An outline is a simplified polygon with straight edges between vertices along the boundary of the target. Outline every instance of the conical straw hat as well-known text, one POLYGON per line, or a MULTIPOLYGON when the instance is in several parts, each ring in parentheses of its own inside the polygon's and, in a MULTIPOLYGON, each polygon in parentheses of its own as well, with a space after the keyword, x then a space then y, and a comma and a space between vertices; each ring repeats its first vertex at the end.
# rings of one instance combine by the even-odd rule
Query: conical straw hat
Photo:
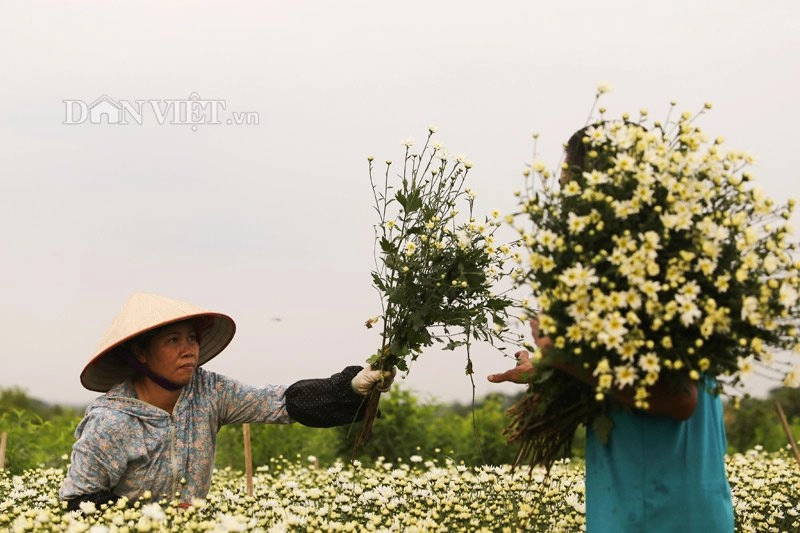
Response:
POLYGON ((231 341, 235 332, 235 323, 231 318, 223 314, 209 311, 191 304, 145 293, 134 293, 127 301, 111 325, 101 342, 95 354, 83 370, 80 377, 82 385, 91 391, 104 392, 134 373, 133 369, 126 363, 121 354, 124 344, 138 335, 150 330, 175 322, 191 319, 205 319, 211 324, 200 332, 200 348, 198 365, 204 364, 221 352, 231 341))

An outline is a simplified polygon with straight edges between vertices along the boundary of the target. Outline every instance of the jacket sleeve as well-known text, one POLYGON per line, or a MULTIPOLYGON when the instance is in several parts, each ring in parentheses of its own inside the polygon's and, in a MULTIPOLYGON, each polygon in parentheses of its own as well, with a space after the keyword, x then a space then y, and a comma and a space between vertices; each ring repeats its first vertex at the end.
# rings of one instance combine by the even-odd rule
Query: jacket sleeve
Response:
MULTIPOLYGON (((215 404, 218 418, 214 425, 215 432, 222 425, 227 424, 250 423, 263 423, 284 424, 292 422, 285 408, 285 385, 252 386, 213 372, 203 371, 201 376, 196 385, 198 389, 194 394, 204 402, 208 400, 215 404)), ((204 369, 200 368, 198 373, 204 369)))
POLYGON ((359 366, 348 366, 342 371, 327 378, 301 380, 288 387, 286 391, 286 408, 290 417, 301 424, 312 427, 329 427, 349 424, 363 419, 366 402, 366 397, 358 394, 352 390, 351 381, 363 368, 359 366))
POLYGON ((129 457, 125 442, 128 439, 128 446, 135 446, 129 435, 120 429, 131 426, 128 422, 120 419, 106 410, 93 410, 87 414, 78 426, 76 432, 77 440, 73 446, 70 465, 60 492, 61 499, 72 500, 84 495, 109 494, 114 489, 127 468, 129 457))

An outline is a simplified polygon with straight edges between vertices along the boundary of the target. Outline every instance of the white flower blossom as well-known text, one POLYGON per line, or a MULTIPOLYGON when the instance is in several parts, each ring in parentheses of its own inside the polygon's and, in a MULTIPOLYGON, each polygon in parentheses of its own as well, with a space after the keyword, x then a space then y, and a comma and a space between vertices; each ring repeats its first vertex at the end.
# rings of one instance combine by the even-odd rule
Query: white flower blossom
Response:
POLYGON ((94 514, 97 510, 95 503, 91 501, 84 501, 79 503, 79 507, 80 511, 85 515, 94 514))
POLYGON ((158 503, 151 503, 143 506, 142 509, 142 515, 154 521, 160 522, 166 519, 166 515, 161 507, 158 503))

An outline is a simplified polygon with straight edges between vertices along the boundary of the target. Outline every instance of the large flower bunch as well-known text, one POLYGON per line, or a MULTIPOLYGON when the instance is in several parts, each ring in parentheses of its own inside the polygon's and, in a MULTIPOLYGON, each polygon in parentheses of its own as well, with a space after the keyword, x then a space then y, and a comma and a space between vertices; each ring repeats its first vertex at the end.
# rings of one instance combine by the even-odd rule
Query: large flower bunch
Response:
MULTIPOLYGON (((440 342, 447 351, 464 346, 467 356, 466 373, 471 376, 470 344, 474 339, 494 343, 516 337, 509 332, 507 320, 512 298, 494 286, 512 270, 509 246, 495 241, 495 232, 502 224, 499 213, 478 217, 474 211, 475 191, 465 185, 472 163, 462 156, 451 156, 442 145, 431 140, 436 128, 431 127, 420 152, 412 150, 413 140, 406 141, 401 174, 392 175, 392 161, 386 161, 383 183, 377 183, 373 177, 373 158, 369 158, 370 176, 379 222, 376 226, 376 266, 372 274, 373 283, 381 298, 381 314, 367 321, 367 328, 382 320, 381 346, 368 360, 372 367, 387 371, 395 367, 403 371, 409 371, 409 363, 417 358, 426 347, 440 342)), ((360 441, 366 440, 377 403, 377 390, 371 398, 360 441)), ((497 349, 505 348, 498 342, 497 349)))
POLYGON ((516 282, 534 294, 542 334, 552 338, 552 347, 535 353, 533 358, 576 367, 593 376, 594 389, 558 371, 538 372, 528 396, 512 409, 511 438, 522 441, 521 459, 547 465, 570 445, 576 426, 594 420, 601 438, 608 437, 608 419, 602 415, 614 391, 630 388, 637 408, 646 410, 652 385, 687 378, 702 384, 716 383, 715 392, 724 384, 736 387, 744 374, 759 366, 779 372, 786 385, 798 385, 798 370, 773 358, 774 351, 797 350, 800 312, 800 265, 794 255, 798 247, 790 238, 789 218, 795 202, 778 207, 756 186, 747 171, 751 156, 735 151, 722 151, 722 138, 710 142, 695 122, 698 114, 683 113, 677 120, 645 126, 646 111, 638 121, 601 119, 578 133, 559 172, 549 172, 542 163, 534 162, 515 224, 527 251, 515 274, 516 282))

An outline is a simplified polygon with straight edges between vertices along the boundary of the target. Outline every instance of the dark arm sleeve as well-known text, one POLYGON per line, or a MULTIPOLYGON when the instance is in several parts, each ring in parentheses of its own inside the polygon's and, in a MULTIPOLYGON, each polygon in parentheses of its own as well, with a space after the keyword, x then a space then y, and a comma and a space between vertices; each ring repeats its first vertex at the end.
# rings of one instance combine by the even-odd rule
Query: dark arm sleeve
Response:
POLYGON ((101 491, 93 493, 79 496, 73 499, 67 500, 67 510, 72 511, 79 510, 80 503, 85 502, 93 502, 98 509, 103 504, 115 502, 120 498, 111 491, 101 491))
POLYGON ((292 419, 304 425, 314 427, 329 427, 349 424, 363 419, 366 397, 360 395, 352 390, 351 381, 356 374, 363 369, 359 366, 348 366, 342 372, 335 374, 328 378, 301 380, 288 387, 286 391, 286 408, 289 415, 292 419))

